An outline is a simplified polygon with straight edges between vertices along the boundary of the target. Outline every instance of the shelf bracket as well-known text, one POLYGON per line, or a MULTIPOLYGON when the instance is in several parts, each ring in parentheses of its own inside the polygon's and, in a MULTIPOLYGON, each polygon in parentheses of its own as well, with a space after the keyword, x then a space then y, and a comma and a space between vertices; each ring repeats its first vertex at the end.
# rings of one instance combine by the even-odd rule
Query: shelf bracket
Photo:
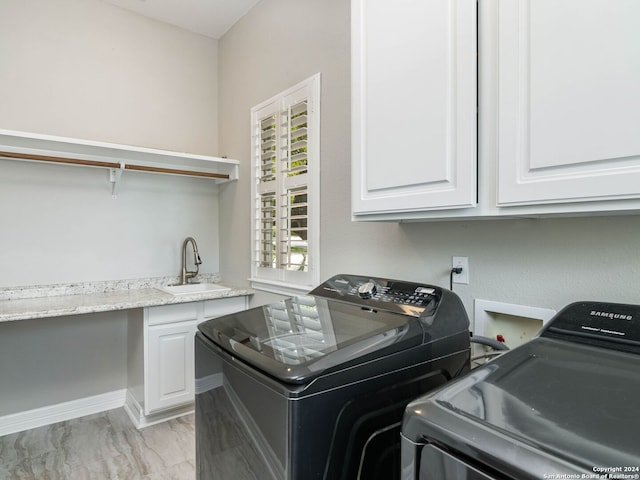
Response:
POLYGON ((125 164, 120 162, 120 168, 110 168, 109 171, 110 177, 110 181, 112 184, 112 189, 111 193, 112 195, 112 199, 117 199, 117 191, 118 183, 122 175, 122 173, 125 168, 125 164))

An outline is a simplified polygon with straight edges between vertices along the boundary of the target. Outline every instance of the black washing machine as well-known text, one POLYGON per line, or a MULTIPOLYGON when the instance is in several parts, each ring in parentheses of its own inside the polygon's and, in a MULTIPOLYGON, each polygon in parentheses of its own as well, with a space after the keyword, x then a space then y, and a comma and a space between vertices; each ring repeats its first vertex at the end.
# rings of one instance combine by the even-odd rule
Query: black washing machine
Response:
POLYGON ((496 479, 531 480, 554 479, 640 479, 640 306, 594 302, 581 302, 567 306, 553 318, 533 340, 504 354, 465 376, 409 404, 404 419, 402 431, 402 480, 481 480, 496 479))
POLYGON ((470 351, 468 318, 459 298, 451 292, 432 285, 351 275, 337 275, 308 294, 203 322, 196 335, 196 441, 197 477, 201 480, 218 479, 337 480, 398 478, 400 469, 400 427, 404 409, 410 400, 468 371, 470 351))

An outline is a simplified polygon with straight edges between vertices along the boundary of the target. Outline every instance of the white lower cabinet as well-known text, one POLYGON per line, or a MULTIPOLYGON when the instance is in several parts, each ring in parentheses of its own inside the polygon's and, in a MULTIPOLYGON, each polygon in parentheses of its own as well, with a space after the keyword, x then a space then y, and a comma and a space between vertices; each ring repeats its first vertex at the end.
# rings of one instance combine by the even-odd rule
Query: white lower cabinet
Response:
POLYGON ((170 419, 193 411, 195 378, 194 339, 198 324, 208 319, 247 309, 247 298, 243 296, 146 308, 130 311, 128 339, 128 391, 125 407, 129 415, 138 428, 170 419))
POLYGON ((145 413, 149 414, 158 411, 193 402, 194 396, 194 347, 193 338, 197 329, 197 321, 154 326, 149 327, 147 333, 147 358, 148 362, 145 389, 145 413))

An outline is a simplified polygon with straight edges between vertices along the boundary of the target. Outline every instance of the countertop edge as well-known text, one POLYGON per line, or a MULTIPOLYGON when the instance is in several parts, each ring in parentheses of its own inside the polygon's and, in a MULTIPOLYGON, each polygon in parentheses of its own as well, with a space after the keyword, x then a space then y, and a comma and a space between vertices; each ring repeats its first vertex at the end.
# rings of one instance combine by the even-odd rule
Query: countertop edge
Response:
POLYGON ((251 289, 230 287, 232 289, 223 291, 202 292, 180 295, 173 295, 154 288, 145 288, 108 292, 52 296, 29 298, 8 299, 0 300, 0 323, 25 320, 105 312, 204 301, 251 295, 255 292, 251 289))

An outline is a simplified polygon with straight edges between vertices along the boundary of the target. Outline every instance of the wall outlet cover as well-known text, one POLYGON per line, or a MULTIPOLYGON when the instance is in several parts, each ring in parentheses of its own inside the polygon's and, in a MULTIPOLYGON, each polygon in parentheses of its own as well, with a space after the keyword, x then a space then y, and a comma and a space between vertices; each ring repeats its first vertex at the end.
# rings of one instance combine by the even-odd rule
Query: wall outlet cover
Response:
POLYGON ((462 269, 461 273, 453 273, 452 278, 452 283, 457 284, 469 284, 469 257, 457 257, 453 256, 452 259, 452 268, 461 267, 462 269))

